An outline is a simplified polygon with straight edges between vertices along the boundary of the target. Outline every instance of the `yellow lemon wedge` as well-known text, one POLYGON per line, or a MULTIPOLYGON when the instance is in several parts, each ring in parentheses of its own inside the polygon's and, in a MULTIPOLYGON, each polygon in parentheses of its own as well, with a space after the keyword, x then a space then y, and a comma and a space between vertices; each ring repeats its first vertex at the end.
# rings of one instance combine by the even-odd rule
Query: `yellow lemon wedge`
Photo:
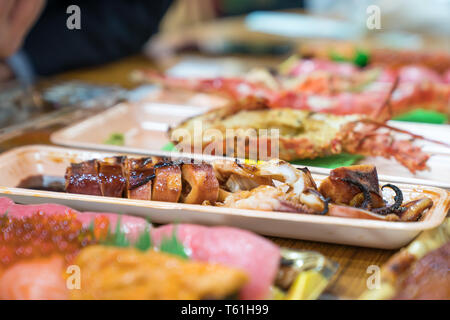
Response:
POLYGON ((321 273, 315 270, 307 270, 309 271, 300 272, 288 292, 285 298, 287 300, 316 300, 320 295, 327 285, 328 281, 321 273))
POLYGON ((270 290, 270 296, 272 300, 284 300, 286 296, 286 294, 280 289, 274 286, 272 286, 270 290))

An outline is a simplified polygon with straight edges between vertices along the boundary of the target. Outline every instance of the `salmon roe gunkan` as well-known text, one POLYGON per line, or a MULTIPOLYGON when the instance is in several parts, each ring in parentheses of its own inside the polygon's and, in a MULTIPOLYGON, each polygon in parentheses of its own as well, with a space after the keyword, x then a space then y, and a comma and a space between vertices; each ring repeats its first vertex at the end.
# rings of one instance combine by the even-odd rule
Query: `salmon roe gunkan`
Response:
POLYGON ((104 217, 96 217, 94 220, 94 228, 83 228, 82 224, 76 217, 75 213, 65 213, 48 215, 43 212, 38 212, 32 215, 24 217, 10 217, 6 214, 0 217, 0 269, 7 267, 21 260, 49 256, 56 254, 64 256, 66 262, 70 262, 78 252, 82 248, 95 242, 95 233, 104 233, 100 229, 107 228, 109 224, 104 221, 104 217))

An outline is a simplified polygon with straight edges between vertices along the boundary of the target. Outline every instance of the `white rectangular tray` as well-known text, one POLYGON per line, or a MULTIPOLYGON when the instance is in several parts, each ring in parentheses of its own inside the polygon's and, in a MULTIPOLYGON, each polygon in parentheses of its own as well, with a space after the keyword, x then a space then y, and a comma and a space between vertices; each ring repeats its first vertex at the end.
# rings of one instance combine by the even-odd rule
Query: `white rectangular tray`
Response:
MULTIPOLYGON (((60 203, 83 211, 107 211, 148 217, 152 222, 161 223, 185 222, 212 225, 226 225, 243 228, 266 235, 360 246, 393 249, 403 246, 413 239, 421 231, 438 226, 446 216, 449 206, 448 191, 432 187, 421 187, 412 185, 398 184, 404 193, 405 199, 417 196, 424 191, 433 199, 434 205, 422 222, 392 222, 300 214, 234 209, 209 206, 103 197, 15 188, 21 180, 33 175, 64 176, 65 170, 69 163, 114 155, 109 153, 44 146, 28 146, 15 149, 0 155, 0 195, 8 197, 17 202, 29 204, 42 203, 60 203)), ((326 176, 313 174, 317 182, 326 176)))
MULTIPOLYGON (((207 97, 198 95, 196 100, 189 100, 197 106, 155 102, 150 101, 120 104, 102 113, 56 132, 51 135, 51 141, 56 144, 73 147, 100 150, 143 154, 147 153, 161 153, 162 148, 169 143, 167 132, 169 126, 173 126, 186 119, 209 110, 212 106, 207 104, 207 97), (108 145, 104 143, 112 133, 123 133, 126 141, 123 146, 108 145)), ((423 150, 432 154, 428 162, 429 170, 413 174, 393 159, 389 160, 381 157, 366 157, 359 163, 368 163, 376 165, 380 174, 398 177, 392 182, 404 182, 435 186, 450 189, 450 149, 424 141, 417 141, 423 148, 423 150)), ((436 125, 418 124, 392 121, 388 124, 439 140, 450 142, 450 125, 436 125)), ((220 106, 224 101, 214 100, 213 107, 220 106)), ((320 173, 324 171, 312 168, 313 172, 320 173)))

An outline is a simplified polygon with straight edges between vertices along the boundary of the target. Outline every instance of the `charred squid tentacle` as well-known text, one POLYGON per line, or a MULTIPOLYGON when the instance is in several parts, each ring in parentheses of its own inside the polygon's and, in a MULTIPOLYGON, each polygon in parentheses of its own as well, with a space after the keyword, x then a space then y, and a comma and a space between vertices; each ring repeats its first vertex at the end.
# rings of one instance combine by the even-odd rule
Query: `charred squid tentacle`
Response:
POLYGON ((315 214, 314 210, 304 204, 298 203, 288 200, 281 200, 279 201, 280 205, 277 209, 279 211, 283 212, 298 213, 311 214, 315 214))
POLYGON ((318 191, 312 188, 309 188, 305 191, 312 193, 318 197, 323 203, 324 207, 323 211, 315 214, 321 215, 324 215, 328 213, 329 209, 329 203, 331 200, 331 198, 326 198, 318 191))
POLYGON ((403 212, 401 212, 400 217, 402 221, 418 221, 423 214, 424 211, 431 208, 433 205, 433 201, 429 198, 424 197, 426 198, 417 199, 409 202, 402 206, 401 208, 403 212))
POLYGON ((364 195, 364 199, 362 205, 361 203, 361 208, 370 210, 371 209, 372 197, 370 192, 367 186, 364 185, 359 182, 350 179, 344 178, 339 178, 340 180, 344 182, 349 183, 359 188, 363 194, 364 195))
POLYGON ((400 213, 402 212, 401 208, 400 208, 403 202, 403 196, 402 192, 397 186, 390 184, 386 184, 381 188, 382 190, 386 187, 390 188, 395 191, 394 203, 391 205, 379 208, 376 208, 370 211, 380 214, 396 213, 400 213))

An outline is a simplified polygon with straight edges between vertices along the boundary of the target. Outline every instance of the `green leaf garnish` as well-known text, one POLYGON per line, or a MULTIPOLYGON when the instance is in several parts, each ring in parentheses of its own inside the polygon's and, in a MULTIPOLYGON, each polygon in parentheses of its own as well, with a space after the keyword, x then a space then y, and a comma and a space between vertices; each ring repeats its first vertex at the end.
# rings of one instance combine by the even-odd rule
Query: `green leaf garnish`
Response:
POLYGON ((123 134, 121 133, 112 133, 109 137, 104 143, 107 144, 112 145, 123 146, 125 143, 125 138, 123 134))
POLYGON ((107 235, 104 240, 99 240, 99 244, 108 246, 123 247, 129 247, 130 243, 127 238, 126 233, 127 232, 122 231, 121 226, 121 217, 119 217, 116 226, 114 233, 111 233, 109 225, 108 226, 107 235))
POLYGON ((160 251, 163 252, 171 254, 176 255, 184 259, 188 259, 189 257, 182 243, 177 239, 176 234, 176 228, 174 228, 173 231, 172 236, 163 238, 160 245, 160 251))
MULTIPOLYGON (((119 247, 133 247, 141 251, 147 251, 155 248, 150 233, 150 222, 147 223, 143 231, 140 232, 136 240, 133 244, 128 240, 126 232, 122 231, 121 224, 121 217, 119 217, 113 234, 108 226, 106 238, 102 240, 96 239, 100 245, 119 247)), ((162 237, 161 243, 158 249, 161 252, 176 255, 184 259, 188 259, 189 257, 184 246, 178 239, 176 235, 176 228, 174 228, 171 237, 162 237)), ((94 237, 95 235, 94 231, 95 227, 93 219, 90 224, 89 229, 94 237)))
POLYGON ((116 229, 114 234, 115 242, 114 240, 114 245, 118 247, 128 247, 130 246, 130 242, 128 240, 124 231, 122 231, 121 226, 121 218, 120 216, 116 224, 116 229))
POLYGON ((135 244, 134 243, 134 247, 142 251, 146 251, 152 248, 152 240, 150 235, 150 231, 149 229, 147 224, 143 232, 141 232, 135 244))
POLYGON ((364 67, 368 65, 370 60, 369 53, 363 50, 359 49, 357 49, 355 55, 353 59, 353 63, 358 66, 360 67, 364 67))
POLYGON ((349 59, 333 51, 329 55, 330 60, 337 62, 348 62, 349 60, 349 59))
POLYGON ((352 165, 356 163, 360 160, 364 158, 363 156, 344 153, 333 155, 322 157, 312 159, 305 159, 290 161, 291 164, 306 166, 320 167, 334 169, 339 167, 343 167, 352 165))
POLYGON ((437 112, 432 110, 427 110, 419 108, 403 114, 396 117, 392 120, 402 121, 413 122, 417 122, 437 124, 443 124, 447 123, 449 119, 447 115, 442 113, 437 112))
POLYGON ((360 49, 356 49, 354 56, 351 58, 346 57, 335 52, 334 51, 330 52, 329 57, 332 61, 341 62, 351 62, 357 66, 362 67, 364 67, 368 65, 370 61, 370 56, 368 52, 364 50, 360 49))
POLYGON ((95 227, 94 219, 91 219, 91 221, 88 228, 89 232, 93 235, 94 235, 95 227))
POLYGON ((169 142, 163 146, 162 149, 164 151, 177 151, 176 147, 175 146, 172 142, 169 142))

